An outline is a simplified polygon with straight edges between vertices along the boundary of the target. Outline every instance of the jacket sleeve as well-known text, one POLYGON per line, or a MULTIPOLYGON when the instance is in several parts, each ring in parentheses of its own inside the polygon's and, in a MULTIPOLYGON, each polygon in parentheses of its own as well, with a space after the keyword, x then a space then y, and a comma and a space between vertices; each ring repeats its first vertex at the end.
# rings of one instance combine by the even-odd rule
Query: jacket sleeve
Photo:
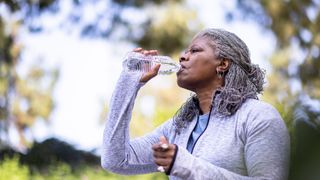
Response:
POLYGON ((248 123, 245 128, 246 140, 244 147, 244 156, 248 174, 245 176, 238 174, 217 166, 200 158, 194 156, 184 149, 179 147, 173 167, 170 175, 178 177, 182 179, 200 179, 205 180, 209 179, 230 180, 236 179, 237 180, 265 179, 276 180, 284 180, 288 178, 289 157, 290 151, 290 139, 285 125, 281 117, 275 109, 266 107, 257 113, 249 114, 249 118, 248 123))
POLYGON ((135 99, 139 89, 143 84, 139 83, 139 80, 142 74, 136 73, 132 73, 122 72, 118 81, 110 102, 110 109, 104 131, 101 158, 101 164, 104 169, 120 174, 137 174, 148 173, 157 171, 157 167, 153 161, 152 149, 152 145, 158 142, 161 135, 167 136, 165 129, 170 121, 162 125, 149 134, 139 138, 134 139, 130 142, 129 131, 129 122, 130 122, 135 99))

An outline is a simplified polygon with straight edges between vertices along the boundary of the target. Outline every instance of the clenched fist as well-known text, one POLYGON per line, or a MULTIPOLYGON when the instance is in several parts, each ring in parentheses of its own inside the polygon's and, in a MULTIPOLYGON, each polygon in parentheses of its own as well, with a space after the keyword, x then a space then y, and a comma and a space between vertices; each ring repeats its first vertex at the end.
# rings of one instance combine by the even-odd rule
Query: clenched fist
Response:
POLYGON ((165 172, 168 176, 169 175, 174 162, 175 157, 178 149, 177 145, 173 144, 170 144, 164 136, 161 136, 159 140, 159 143, 153 145, 152 147, 153 151, 154 161, 158 166, 158 170, 161 172, 165 172))

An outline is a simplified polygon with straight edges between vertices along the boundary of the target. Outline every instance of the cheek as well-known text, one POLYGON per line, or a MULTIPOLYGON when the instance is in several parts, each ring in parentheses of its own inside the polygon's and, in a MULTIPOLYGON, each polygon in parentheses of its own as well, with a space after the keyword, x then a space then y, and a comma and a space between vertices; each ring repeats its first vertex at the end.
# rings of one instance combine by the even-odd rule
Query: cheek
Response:
POLYGON ((178 75, 177 78, 177 82, 178 86, 189 90, 192 90, 192 87, 196 86, 197 82, 200 80, 198 76, 200 75, 195 73, 190 70, 191 71, 185 72, 184 72, 178 75))
POLYGON ((195 87, 204 83, 211 83, 211 82, 216 80, 217 76, 216 73, 211 66, 203 66, 201 69, 191 68, 187 71, 177 76, 177 83, 179 86, 190 90, 191 89, 194 87, 195 87))

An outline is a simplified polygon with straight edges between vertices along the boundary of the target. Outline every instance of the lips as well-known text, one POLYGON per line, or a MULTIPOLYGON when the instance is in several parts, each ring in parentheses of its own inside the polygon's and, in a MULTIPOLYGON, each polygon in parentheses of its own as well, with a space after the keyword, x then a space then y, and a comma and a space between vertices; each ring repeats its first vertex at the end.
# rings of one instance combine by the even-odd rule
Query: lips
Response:
POLYGON ((178 76, 182 71, 184 71, 186 68, 187 70, 186 66, 180 63, 180 67, 181 66, 179 71, 177 73, 178 76))

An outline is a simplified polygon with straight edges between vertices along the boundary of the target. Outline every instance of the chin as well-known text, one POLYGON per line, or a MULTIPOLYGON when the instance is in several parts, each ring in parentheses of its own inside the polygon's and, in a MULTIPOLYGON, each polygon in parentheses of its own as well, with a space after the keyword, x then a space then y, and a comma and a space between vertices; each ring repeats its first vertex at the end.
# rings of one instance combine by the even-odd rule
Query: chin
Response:
POLYGON ((183 83, 181 81, 177 80, 177 85, 182 88, 184 88, 183 83))
POLYGON ((192 91, 192 86, 188 83, 187 82, 182 80, 178 78, 177 81, 177 85, 182 88, 192 91))

